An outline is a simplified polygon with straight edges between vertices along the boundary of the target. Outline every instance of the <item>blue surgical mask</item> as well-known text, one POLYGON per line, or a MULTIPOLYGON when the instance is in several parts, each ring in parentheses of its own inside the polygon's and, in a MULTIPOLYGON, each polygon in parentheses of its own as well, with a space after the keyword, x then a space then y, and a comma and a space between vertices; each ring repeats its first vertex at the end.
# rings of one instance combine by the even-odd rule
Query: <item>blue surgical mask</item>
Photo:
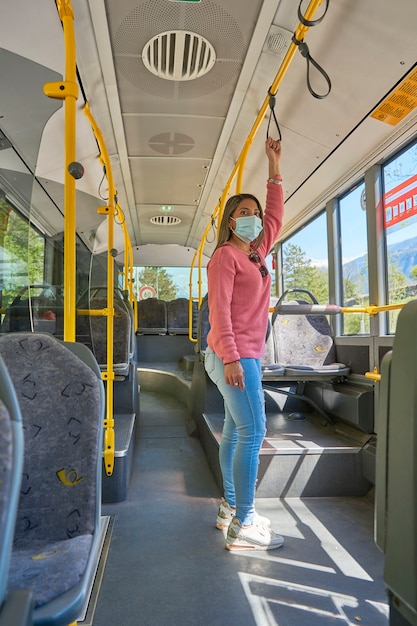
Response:
POLYGON ((231 218, 237 223, 233 232, 238 237, 244 242, 249 243, 256 239, 261 232, 263 228, 262 220, 256 215, 251 215, 253 216, 248 216, 236 218, 231 218))

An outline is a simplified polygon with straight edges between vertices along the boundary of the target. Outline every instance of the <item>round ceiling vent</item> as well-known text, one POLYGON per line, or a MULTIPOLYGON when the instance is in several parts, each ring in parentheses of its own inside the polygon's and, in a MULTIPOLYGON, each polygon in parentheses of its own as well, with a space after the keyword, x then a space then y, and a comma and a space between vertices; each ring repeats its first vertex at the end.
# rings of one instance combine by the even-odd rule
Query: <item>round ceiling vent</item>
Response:
POLYGON ((175 216, 171 215, 167 215, 163 214, 165 215, 158 215, 151 218, 150 217, 150 222, 155 225, 168 226, 177 225, 181 223, 181 219, 175 216))
POLYGON ((208 73, 212 68, 216 60, 216 55, 213 46, 203 37, 192 32, 175 30, 161 33, 152 38, 144 47, 142 54, 142 59, 147 69, 155 75, 168 80, 177 81, 184 81, 196 79, 208 73))

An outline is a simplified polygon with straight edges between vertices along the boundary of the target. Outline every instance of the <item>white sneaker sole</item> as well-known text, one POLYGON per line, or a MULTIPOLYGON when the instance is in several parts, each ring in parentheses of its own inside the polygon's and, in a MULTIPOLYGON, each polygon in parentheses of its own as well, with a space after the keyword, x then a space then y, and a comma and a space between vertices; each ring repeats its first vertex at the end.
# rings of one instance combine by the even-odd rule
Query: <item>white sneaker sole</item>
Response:
POLYGON ((226 540, 225 546, 229 551, 250 550, 261 550, 265 551, 270 550, 277 549, 283 546, 284 542, 283 537, 279 542, 271 544, 259 544, 242 539, 240 539, 235 542, 229 542, 226 540))

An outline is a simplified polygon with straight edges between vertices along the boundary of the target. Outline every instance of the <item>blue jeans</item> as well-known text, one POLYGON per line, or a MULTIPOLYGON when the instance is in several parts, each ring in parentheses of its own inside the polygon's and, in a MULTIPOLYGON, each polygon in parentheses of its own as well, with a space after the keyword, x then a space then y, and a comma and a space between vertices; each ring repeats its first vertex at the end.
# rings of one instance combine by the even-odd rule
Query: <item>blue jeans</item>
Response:
POLYGON ((236 516, 241 524, 252 524, 255 511, 254 503, 259 461, 259 453, 266 431, 265 399, 261 381, 262 376, 260 359, 242 358, 240 362, 244 371, 245 391, 226 384, 224 374, 224 364, 214 352, 207 348, 205 355, 205 368, 208 375, 218 388, 224 400, 225 417, 219 453, 219 458, 223 481, 224 497, 230 506, 236 506, 236 516))

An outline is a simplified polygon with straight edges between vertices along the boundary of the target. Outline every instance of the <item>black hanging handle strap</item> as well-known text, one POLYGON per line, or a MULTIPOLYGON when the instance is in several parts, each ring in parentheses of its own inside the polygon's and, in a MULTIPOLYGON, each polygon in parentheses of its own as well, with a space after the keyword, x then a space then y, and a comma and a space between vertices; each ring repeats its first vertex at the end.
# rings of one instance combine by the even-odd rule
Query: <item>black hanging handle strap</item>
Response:
POLYGON ((327 12, 329 5, 329 1, 331 0, 325 0, 325 8, 323 13, 322 16, 314 20, 307 20, 303 15, 301 11, 302 0, 300 0, 300 3, 298 9, 298 18, 301 23, 305 26, 308 27, 312 27, 320 23, 324 18, 327 12))
POLYGON ((274 109, 275 108, 276 98, 275 100, 276 93, 274 94, 271 93, 271 89, 270 87, 268 91, 269 97, 269 102, 270 112, 267 129, 266 136, 267 140, 269 137, 269 131, 271 120, 272 116, 273 117, 278 133, 278 138, 281 142, 281 133, 278 121, 276 117, 274 109))
POLYGON ((295 45, 297 45, 302 56, 306 58, 307 62, 307 87, 312 96, 318 99, 323 99, 329 95, 331 88, 331 82, 330 78, 323 68, 311 57, 308 46, 303 40, 297 40, 294 34, 292 41, 295 45), (326 93, 320 94, 314 91, 311 86, 310 77, 310 62, 322 75, 327 83, 328 89, 326 93))
MULTIPOLYGON (((294 34, 292 41, 295 45, 297 45, 301 54, 307 60, 307 86, 310 93, 317 99, 324 99, 331 92, 331 82, 330 78, 323 68, 313 59, 309 51, 308 45, 304 41, 303 39, 298 40, 294 34), (310 76, 310 63, 314 66, 324 78, 328 87, 327 93, 320 94, 314 91, 311 85, 310 76)), ((325 0, 325 8, 322 15, 318 18, 314 20, 307 20, 302 13, 301 8, 303 0, 300 0, 298 11, 298 17, 300 22, 307 27, 312 27, 320 23, 324 18, 328 9, 330 0, 325 0)))

